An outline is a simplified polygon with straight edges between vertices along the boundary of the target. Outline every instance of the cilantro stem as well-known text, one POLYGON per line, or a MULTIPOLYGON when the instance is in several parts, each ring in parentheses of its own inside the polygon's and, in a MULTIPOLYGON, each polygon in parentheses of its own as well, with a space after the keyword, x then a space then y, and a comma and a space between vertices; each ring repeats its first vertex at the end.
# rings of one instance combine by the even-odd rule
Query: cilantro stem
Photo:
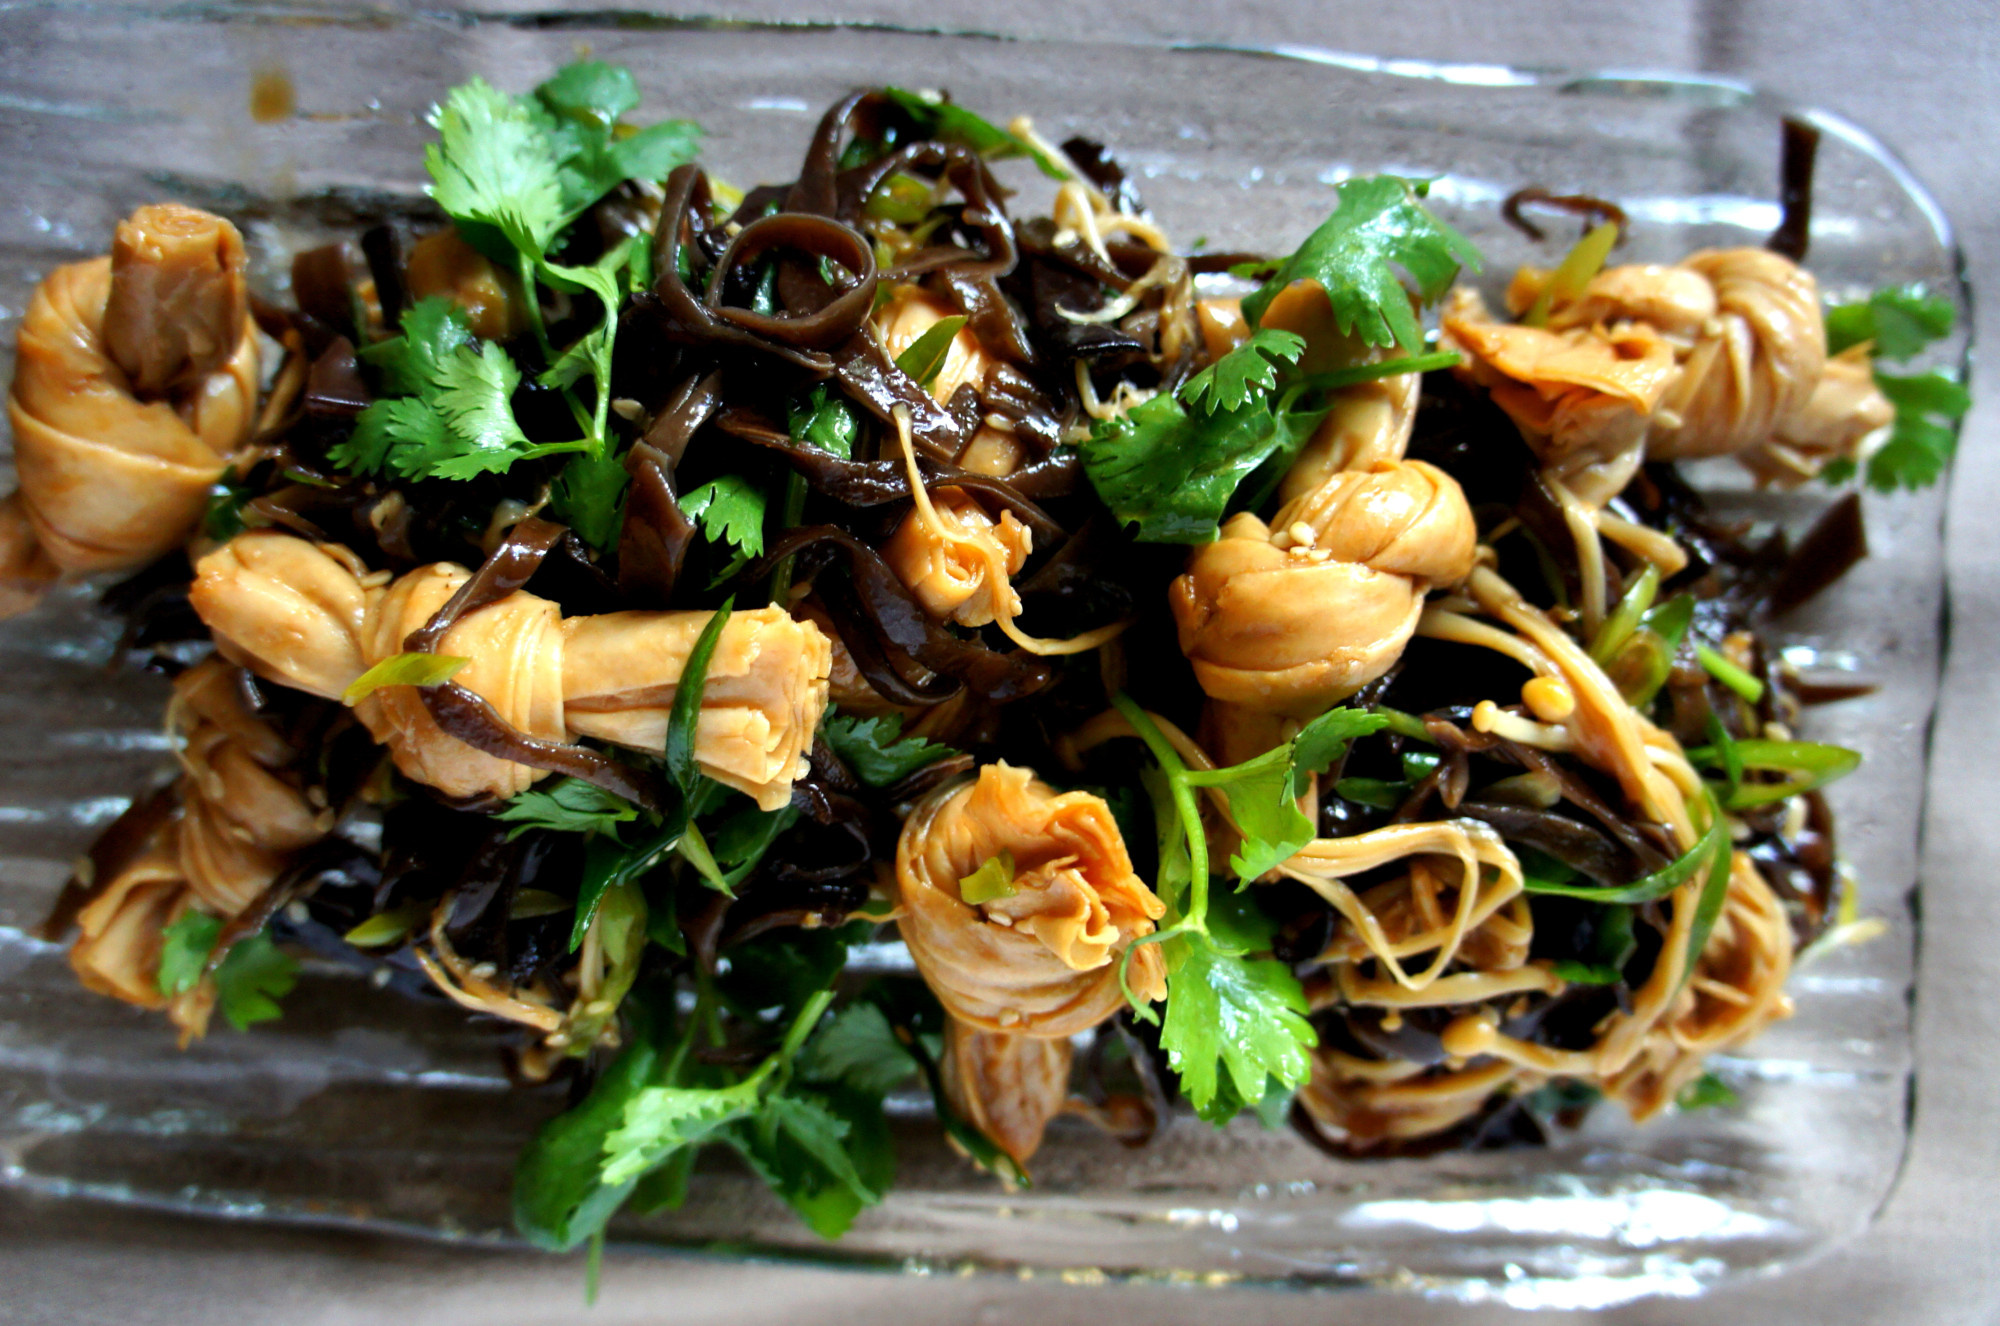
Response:
POLYGON ((594 1307, 599 1297, 602 1261, 606 1237, 604 1229, 600 1226, 591 1236, 587 1246, 585 1276, 585 1303, 587 1307, 594 1307))
POLYGON ((719 1048, 727 1041, 721 1024, 711 974, 697 962, 695 969, 697 1001, 691 1018, 690 1043, 697 1031, 706 1031, 711 1048, 719 1048))
POLYGON ((1406 738, 1434 745, 1435 741, 1421 719, 1414 715, 1385 705, 1369 705, 1369 711, 1386 719, 1388 730, 1406 738))
POLYGON ((833 990, 827 989, 815 993, 804 1005, 788 1030, 786 1037, 779 1050, 775 1060, 788 1063, 808 1038, 833 1000, 833 990))
POLYGON ((1167 776, 1170 792, 1188 844, 1191 876, 1187 914, 1174 929, 1206 932, 1209 866, 1206 836, 1202 829, 1195 795, 1189 780, 1189 770, 1149 716, 1126 694, 1119 692, 1112 697, 1112 702, 1145 744, 1167 776))
POLYGON ((1406 373, 1423 373, 1457 366, 1462 358, 1454 352, 1442 351, 1428 354, 1355 365, 1302 379, 1295 386, 1302 391, 1329 391, 1406 373))
POLYGON ((583 452, 594 450, 591 438, 584 438, 565 442, 536 444, 523 449, 520 454, 525 460, 555 454, 583 452))
POLYGON ((528 252, 516 249, 518 275, 522 288, 525 307, 531 327, 534 332, 545 363, 554 363, 554 355, 542 314, 537 274, 537 259, 528 252))
MULTIPOLYGON (((807 488, 806 480, 795 471, 787 477, 778 535, 798 526, 803 517, 807 488)), ((784 607, 792 585, 794 556, 788 555, 780 559, 772 574, 770 597, 772 604, 784 607)))

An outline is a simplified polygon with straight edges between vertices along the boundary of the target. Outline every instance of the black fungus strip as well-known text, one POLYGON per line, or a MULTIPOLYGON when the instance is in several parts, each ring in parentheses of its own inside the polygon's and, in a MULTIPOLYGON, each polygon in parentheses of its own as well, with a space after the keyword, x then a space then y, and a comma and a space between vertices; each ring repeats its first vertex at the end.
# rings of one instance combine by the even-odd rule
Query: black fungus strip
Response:
MULTIPOLYGON (((845 559, 851 573, 848 582, 876 641, 892 660, 899 658, 958 681, 982 697, 998 702, 1019 699, 1047 688, 1055 677, 1048 663, 1018 650, 1001 654, 977 642, 956 636, 926 612, 874 548, 843 530, 823 524, 790 531, 778 540, 759 567, 773 567, 779 558, 811 550, 845 559)), ((848 641, 851 621, 829 600, 844 641, 848 641)), ((753 568, 752 577, 764 572, 753 568)))
POLYGON ((1781 223, 1766 241, 1766 248, 1796 262, 1803 262, 1809 249, 1813 186, 1820 131, 1794 117, 1786 116, 1782 123, 1780 182, 1781 223))
POLYGON ((1769 613, 1778 617, 1806 603, 1844 576, 1855 565, 1868 556, 1868 543, 1861 500, 1857 492, 1849 492, 1823 512, 1781 567, 1765 598, 1769 613))
POLYGON ((704 377, 688 379, 641 439, 628 452, 624 463, 630 479, 618 551, 618 588, 639 607, 665 607, 670 598, 698 529, 680 505, 673 472, 693 435, 717 409, 721 400, 721 373, 710 373, 704 377))
MULTIPOLYGON (((895 460, 857 461, 846 459, 792 438, 752 412, 733 410, 717 419, 718 428, 778 454, 818 492, 852 506, 869 507, 912 499, 905 464, 895 460)), ((1009 479, 965 470, 919 456, 919 471, 930 494, 952 489, 988 494, 1013 513, 1045 544, 1066 538, 1065 531, 1044 509, 1021 493, 1009 479)))
POLYGON ((1531 205, 1583 217, 1585 232, 1609 221, 1619 225, 1618 243, 1622 244, 1628 236, 1627 214, 1615 203, 1586 194, 1557 194, 1541 187, 1528 187, 1516 191, 1503 201, 1501 211, 1505 220, 1537 243, 1545 238, 1544 230, 1524 215, 1522 208, 1531 205))

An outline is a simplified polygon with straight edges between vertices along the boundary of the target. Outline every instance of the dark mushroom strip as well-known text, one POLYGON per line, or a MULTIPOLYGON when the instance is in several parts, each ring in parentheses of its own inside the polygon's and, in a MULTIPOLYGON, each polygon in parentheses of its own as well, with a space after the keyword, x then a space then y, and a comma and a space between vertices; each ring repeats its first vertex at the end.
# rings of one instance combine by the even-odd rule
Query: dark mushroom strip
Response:
POLYGON ((967 441, 955 418, 920 385, 892 361, 877 337, 863 332, 852 337, 837 354, 834 375, 843 393, 885 424, 893 428, 894 412, 899 405, 909 411, 911 435, 920 450, 934 460, 953 461, 961 454, 967 441))
POLYGON ((752 222, 737 233, 718 260, 702 302, 710 313, 774 344, 817 351, 831 350, 847 341, 862 326, 873 306, 877 280, 873 246, 860 234, 836 219, 780 212, 752 222), (788 308, 784 314, 764 314, 722 303, 731 273, 748 267, 769 252, 780 249, 820 260, 838 273, 837 283, 830 289, 815 276, 810 288, 811 308, 788 308))
MULTIPOLYGON (((823 377, 833 370, 833 360, 825 352, 793 342, 770 339, 734 315, 762 318, 743 310, 723 308, 691 292, 680 270, 685 253, 712 230, 707 221, 712 201, 706 174, 694 165, 681 165, 669 176, 659 224, 654 237, 656 278, 649 298, 635 303, 656 320, 667 338, 685 345, 758 352, 786 360, 813 375, 823 377)), ((818 324, 807 318, 791 330, 794 335, 816 335, 818 324)), ((725 269, 709 273, 709 289, 718 291, 724 286, 725 269)))
POLYGON ((1860 496, 1851 491, 1821 514, 1780 568, 1767 591, 1766 604, 1771 616, 1782 616, 1817 596, 1868 556, 1868 543, 1860 496))
MULTIPOLYGON (((718 428, 779 454, 819 492, 852 506, 871 507, 911 498, 906 467, 899 461, 852 461, 795 440, 752 413, 733 410, 716 420, 718 428)), ((1023 495, 1009 479, 975 473, 920 457, 918 463, 928 492, 951 489, 985 493, 1010 510, 1042 540, 1052 542, 1066 537, 1063 528, 1041 507, 1023 495)))
POLYGON ((679 504, 673 473, 692 436, 718 408, 721 398, 721 374, 712 372, 703 378, 689 378, 627 455, 624 464, 631 478, 619 543, 618 588, 642 606, 664 607, 673 592, 688 550, 698 530, 679 504))
MULTIPOLYGON (((845 559, 850 572, 849 585, 884 653, 963 683, 977 695, 996 702, 1019 699, 1046 688, 1053 680, 1053 671, 1040 659, 1018 651, 1002 654, 954 634, 925 611, 874 548, 844 530, 824 525, 793 530, 778 540, 752 576, 760 575, 782 557, 811 549, 845 559)), ((850 641, 851 619, 844 622, 838 597, 821 585, 844 641, 850 641)))
POLYGON ((1616 888, 1639 876, 1629 852, 1605 834, 1573 818, 1552 811, 1470 798, 1458 804, 1456 813, 1488 823, 1510 841, 1535 848, 1599 883, 1616 888))
POLYGON ((1781 224, 1766 241, 1767 248, 1796 262, 1803 262, 1809 248, 1813 187, 1820 131, 1797 117, 1787 116, 1782 121, 1781 175, 1780 182, 1781 224))
POLYGON ((1619 243, 1625 242, 1627 228, 1626 212, 1615 203, 1586 194, 1558 194, 1539 187, 1529 187, 1515 191, 1503 201, 1501 211, 1504 219, 1531 239, 1538 242, 1546 237, 1541 227, 1522 214, 1523 206, 1532 205, 1560 211, 1583 217, 1586 229, 1612 221, 1620 227, 1619 243))

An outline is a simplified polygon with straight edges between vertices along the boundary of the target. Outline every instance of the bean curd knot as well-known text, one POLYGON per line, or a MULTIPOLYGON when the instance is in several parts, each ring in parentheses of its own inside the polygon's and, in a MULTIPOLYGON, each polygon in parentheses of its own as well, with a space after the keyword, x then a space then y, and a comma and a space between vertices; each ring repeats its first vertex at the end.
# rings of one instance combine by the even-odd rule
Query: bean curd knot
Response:
MULTIPOLYGON (((1461 371, 1483 386, 1517 423, 1550 472, 1586 501, 1598 506, 1623 487, 1642 458, 1673 460, 1732 455, 1766 478, 1796 482, 1832 459, 1851 455, 1865 437, 1890 420, 1890 408, 1869 380, 1864 357, 1829 360, 1817 287, 1811 275, 1778 253, 1745 248, 1697 252, 1679 265, 1623 265, 1599 273, 1573 298, 1551 298, 1544 327, 1497 322, 1474 291, 1460 290, 1448 301, 1443 322, 1446 342, 1469 360, 1461 371)), ((1550 273, 1525 268, 1509 286, 1507 307, 1518 316, 1547 293, 1550 273)))
POLYGON ((119 226, 112 254, 57 269, 38 285, 23 316, 8 404, 20 487, 0 508, 0 611, 21 612, 57 577, 137 566, 178 545, 200 519, 213 483, 249 433, 258 399, 258 342, 248 311, 243 241, 229 222, 197 210, 169 204, 141 208, 119 226))
POLYGON ((1274 713, 1310 718, 1387 671, 1413 634, 1428 588, 1461 580, 1471 568, 1476 539, 1472 515, 1455 480, 1422 461, 1344 473, 1283 506, 1269 526, 1249 512, 1236 515, 1222 527, 1220 540, 1196 550, 1169 593, 1181 644, 1205 692, 1212 698, 1274 713))
MULTIPOLYGON (((905 822, 897 848, 896 875, 903 911, 901 930, 920 971, 951 1015, 974 1029, 1040 1037, 1068 1037, 1095 1025, 1122 1006, 1117 961, 1134 941, 1152 932, 1165 907, 1137 875, 1107 803, 1086 792, 1057 793, 1025 769, 995 763, 982 768, 977 780, 940 789, 918 804, 905 822), (1011 876, 995 894, 967 903, 960 882, 996 860, 1011 863, 1011 876)), ((1151 1001, 1164 997, 1164 966, 1155 945, 1134 952, 1126 976, 1134 995, 1151 1001)))
POLYGON ((1072 1050, 1069 1040, 990 1031, 971 1027, 955 1018, 947 1018, 941 1082, 955 1110, 1018 1163, 1024 1163, 1039 1149, 1047 1124, 1063 1110, 1068 1100, 1072 1050))
MULTIPOLYGON (((677 683, 711 612, 626 612, 562 619, 556 604, 519 590, 462 618, 447 631, 435 652, 470 660, 451 680, 485 699, 502 719, 527 736, 556 741, 590 737, 650 752, 660 751, 677 683)), ((346 551, 270 531, 251 531, 201 558, 190 599, 223 651, 266 677, 327 698, 339 698, 369 667, 394 656, 470 576, 464 568, 448 563, 419 568, 385 586, 346 551)), ((767 811, 787 804, 792 781, 804 773, 817 719, 826 706, 832 646, 818 627, 771 607, 731 615, 712 657, 696 730, 695 759, 705 774, 752 797, 767 811)), ((405 775, 456 796, 512 796, 544 775, 542 771, 478 751, 441 731, 413 686, 388 686, 359 699, 355 711, 405 775)))
POLYGON ((331 830, 331 815, 313 805, 281 772, 297 753, 245 705, 236 667, 212 658, 176 678, 168 725, 182 738, 182 775, 174 794, 179 807, 113 876, 94 883, 94 897, 76 914, 79 933, 70 950, 69 961, 87 987, 142 1007, 165 1008, 186 1039, 204 1034, 215 1002, 214 982, 204 979, 185 991, 169 995, 159 988, 162 931, 191 908, 228 921, 253 907, 298 854, 331 830))

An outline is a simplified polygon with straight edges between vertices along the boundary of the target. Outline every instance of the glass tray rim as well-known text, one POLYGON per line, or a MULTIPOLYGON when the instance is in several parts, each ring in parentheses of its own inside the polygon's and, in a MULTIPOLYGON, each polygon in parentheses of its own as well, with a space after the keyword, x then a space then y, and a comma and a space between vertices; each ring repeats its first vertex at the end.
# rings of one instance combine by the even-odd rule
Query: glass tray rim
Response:
MULTIPOLYGON (((1954 367, 1968 387, 1975 372, 1974 291, 1967 255, 1944 208, 1897 150, 1858 121, 1745 79, 1666 67, 1533 65, 1380 55, 1306 43, 1231 42, 1152 36, 1076 36, 868 19, 736 17, 633 6, 482 8, 432 4, 400 11, 360 10, 321 0, 221 0, 162 8, 133 4, 32 0, 18 9, 79 15, 97 21, 253 27, 306 25, 336 29, 494 28, 586 34, 737 33, 806 39, 835 34, 877 34, 939 41, 1151 52, 1169 57, 1229 56, 1332 69, 1391 85, 1436 83, 1489 89, 1533 88, 1624 103, 1656 101, 1798 119, 1858 152, 1883 169, 1918 211, 1949 265, 1954 300, 1964 315, 1954 367)), ((1036 1267, 980 1258, 918 1258, 825 1245, 778 1246, 614 1235, 606 1243, 621 1252, 740 1265, 798 1266, 900 1276, 962 1275, 1091 1284, 1181 1284, 1321 1294, 1360 1292, 1475 1302, 1497 1300, 1490 1294, 1383 1284, 1379 1279, 1247 1273, 1036 1267)), ((362 1232, 477 1247, 528 1248, 518 1235, 483 1233, 399 1218, 237 1202, 218 1190, 197 1204, 0 1169, 0 1185, 34 1199, 103 1203, 203 1220, 362 1232)), ((1923 779, 1915 802, 1917 870, 1897 900, 1910 923, 1911 965, 1904 1026, 1914 1031, 1914 1004, 1925 988, 1922 850, 1938 699, 1934 693, 1921 730, 1923 779)), ((1746 1278, 1789 1274, 1865 1234, 1901 1187, 1909 1166, 1914 1109, 1905 1109, 1902 1142, 1890 1178, 1861 1226, 1800 1254, 1702 1282, 1700 1294, 1746 1278)), ((1948 566, 1941 568, 1937 678, 1939 694, 1952 653, 1952 584, 1948 566)), ((1671 1292, 1627 1281, 1608 1282, 1630 1286, 1586 1305, 1597 1309, 1671 1292)), ((1939 541, 1946 539, 1955 462, 1939 481, 1939 541)), ((1912 1038, 1904 1088, 1913 1101, 1925 1066, 1912 1038)))

